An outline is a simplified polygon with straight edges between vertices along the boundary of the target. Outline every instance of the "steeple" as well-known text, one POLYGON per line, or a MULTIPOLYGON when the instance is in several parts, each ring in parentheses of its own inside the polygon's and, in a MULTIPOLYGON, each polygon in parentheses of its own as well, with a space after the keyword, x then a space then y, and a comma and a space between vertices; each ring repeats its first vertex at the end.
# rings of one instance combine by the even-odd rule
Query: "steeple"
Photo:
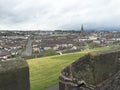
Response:
POLYGON ((83 24, 81 26, 81 32, 84 31, 83 24))
POLYGON ((81 36, 84 36, 84 28, 82 23, 81 28, 81 36))

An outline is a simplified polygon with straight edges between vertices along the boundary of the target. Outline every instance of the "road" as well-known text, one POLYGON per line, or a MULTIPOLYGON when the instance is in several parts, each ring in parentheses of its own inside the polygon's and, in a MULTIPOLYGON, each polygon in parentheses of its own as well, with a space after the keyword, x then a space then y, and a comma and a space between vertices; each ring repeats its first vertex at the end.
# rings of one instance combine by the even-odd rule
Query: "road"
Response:
POLYGON ((26 54, 27 56, 31 56, 32 54, 32 41, 29 37, 28 42, 26 48, 26 54))

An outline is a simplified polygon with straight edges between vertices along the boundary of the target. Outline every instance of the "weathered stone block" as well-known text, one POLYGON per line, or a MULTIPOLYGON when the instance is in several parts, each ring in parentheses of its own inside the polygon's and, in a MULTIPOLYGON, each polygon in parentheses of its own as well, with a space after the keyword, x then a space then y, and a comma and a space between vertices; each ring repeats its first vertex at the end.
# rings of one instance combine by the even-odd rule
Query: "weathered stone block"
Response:
POLYGON ((58 90, 73 90, 77 88, 79 90, 120 90, 120 50, 110 50, 106 51, 100 52, 95 52, 89 53, 86 55, 80 58, 76 61, 74 62, 70 65, 63 69, 60 75, 59 79, 60 85, 60 89, 58 90), (63 87, 64 86, 66 87, 63 87))
POLYGON ((29 68, 27 62, 23 60, 18 60, 14 61, 16 60, 12 60, 10 61, 0 61, 0 90, 30 90, 29 74, 29 68))

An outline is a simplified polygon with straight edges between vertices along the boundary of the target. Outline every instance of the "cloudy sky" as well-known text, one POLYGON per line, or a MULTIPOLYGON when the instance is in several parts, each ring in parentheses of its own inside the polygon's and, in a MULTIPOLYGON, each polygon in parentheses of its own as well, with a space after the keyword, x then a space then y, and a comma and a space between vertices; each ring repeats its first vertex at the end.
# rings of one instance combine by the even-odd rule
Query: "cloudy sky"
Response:
POLYGON ((7 29, 12 30, 10 29, 25 30, 37 29, 42 30, 46 30, 65 29, 63 30, 72 29, 80 29, 81 24, 84 24, 84 27, 87 29, 96 29, 115 28, 119 28, 120 26, 120 0, 0 0, 0 29, 7 29))

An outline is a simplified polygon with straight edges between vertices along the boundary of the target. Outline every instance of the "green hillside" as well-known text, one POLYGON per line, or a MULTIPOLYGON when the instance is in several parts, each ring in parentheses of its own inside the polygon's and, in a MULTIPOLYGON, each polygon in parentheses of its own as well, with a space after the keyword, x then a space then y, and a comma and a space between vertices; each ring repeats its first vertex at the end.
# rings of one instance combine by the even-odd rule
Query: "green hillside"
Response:
POLYGON ((71 63, 86 53, 93 51, 100 50, 106 50, 111 48, 109 47, 105 47, 103 48, 99 48, 91 50, 87 50, 82 52, 71 53, 69 54, 59 55, 47 57, 40 58, 28 60, 27 61, 29 65, 30 69, 30 78, 31 90, 44 90, 49 87, 56 84, 57 82, 58 84, 58 79, 60 72, 63 68, 71 63))

